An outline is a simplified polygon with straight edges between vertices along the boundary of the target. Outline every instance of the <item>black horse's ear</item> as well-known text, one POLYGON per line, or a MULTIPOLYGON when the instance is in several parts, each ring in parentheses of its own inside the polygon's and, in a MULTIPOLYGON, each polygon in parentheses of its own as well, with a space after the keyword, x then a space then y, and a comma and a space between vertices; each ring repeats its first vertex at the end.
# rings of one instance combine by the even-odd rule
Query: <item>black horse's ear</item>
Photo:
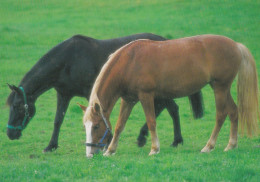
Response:
POLYGON ((96 112, 100 112, 100 108, 99 104, 95 103, 94 108, 95 113, 96 112))
POLYGON ((7 84, 11 90, 19 94, 22 94, 20 89, 14 85, 11 85, 7 83, 7 84))
POLYGON ((8 87, 12 90, 13 90, 13 86, 7 83, 8 87))

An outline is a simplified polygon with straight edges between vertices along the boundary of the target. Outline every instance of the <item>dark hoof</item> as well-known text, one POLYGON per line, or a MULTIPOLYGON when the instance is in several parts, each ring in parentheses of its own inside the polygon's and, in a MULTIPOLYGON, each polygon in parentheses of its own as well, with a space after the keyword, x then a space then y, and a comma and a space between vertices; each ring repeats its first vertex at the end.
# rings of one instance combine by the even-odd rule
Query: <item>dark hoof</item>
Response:
POLYGON ((55 151, 58 147, 57 145, 52 145, 54 146, 47 146, 43 151, 43 153, 55 151))
POLYGON ((139 136, 137 140, 138 147, 143 147, 146 143, 146 137, 142 136, 142 137, 139 136))
POLYGON ((171 145, 172 147, 176 147, 180 144, 184 145, 183 144, 183 139, 182 138, 180 139, 174 140, 174 141, 171 145))

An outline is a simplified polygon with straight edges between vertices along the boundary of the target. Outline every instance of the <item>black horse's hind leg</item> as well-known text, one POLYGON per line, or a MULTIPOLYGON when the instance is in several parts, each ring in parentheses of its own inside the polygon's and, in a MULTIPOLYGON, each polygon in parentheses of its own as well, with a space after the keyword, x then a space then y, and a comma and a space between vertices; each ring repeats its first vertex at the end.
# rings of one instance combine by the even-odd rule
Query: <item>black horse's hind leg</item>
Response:
POLYGON ((51 140, 50 139, 49 145, 45 148, 43 152, 49 152, 54 150, 58 148, 58 140, 60 128, 64 119, 65 114, 67 110, 71 97, 65 97, 61 95, 61 94, 57 92, 57 108, 56 115, 54 123, 54 128, 51 140))
POLYGON ((146 143, 146 138, 148 135, 148 127, 146 121, 145 123, 141 129, 140 128, 140 132, 139 135, 137 139, 137 143, 139 147, 143 147, 146 143))
POLYGON ((174 147, 177 147, 179 143, 180 144, 183 144, 183 139, 181 133, 180 121, 179 114, 179 108, 177 104, 176 104, 174 100, 170 100, 170 99, 165 101, 166 103, 167 110, 171 116, 173 120, 174 134, 174 140, 172 144, 170 144, 174 147))
MULTIPOLYGON (((157 99, 156 98, 154 102, 155 108, 155 114, 157 118, 163 109, 167 108, 167 109, 171 116, 173 120, 174 130, 174 140, 172 144, 172 145, 176 147, 179 143, 183 143, 182 134, 181 136, 180 122, 178 110, 178 107, 174 100, 168 99, 170 100, 157 99)), ((138 145, 139 147, 143 147, 146 143, 146 138, 148 135, 148 127, 146 123, 145 123, 142 128, 141 127, 140 133, 137 139, 138 145)))

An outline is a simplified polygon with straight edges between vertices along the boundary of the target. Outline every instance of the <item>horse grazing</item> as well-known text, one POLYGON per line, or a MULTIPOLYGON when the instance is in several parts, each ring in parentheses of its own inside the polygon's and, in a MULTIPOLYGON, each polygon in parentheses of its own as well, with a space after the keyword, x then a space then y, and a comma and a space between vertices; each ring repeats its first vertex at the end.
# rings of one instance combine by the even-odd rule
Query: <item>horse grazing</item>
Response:
POLYGON ((111 55, 109 59, 102 69, 94 84, 90 98, 89 106, 86 110, 83 120, 86 126, 87 138, 87 153, 90 158, 95 153, 102 144, 104 145, 111 137, 111 125, 109 121, 109 117, 112 109, 116 101, 121 97, 121 104, 119 117, 116 124, 113 138, 104 155, 107 156, 115 153, 117 147, 120 134, 124 128, 131 111, 136 102, 140 101, 144 111, 151 136, 152 143, 150 155, 159 153, 160 147, 156 131, 154 100, 156 98, 172 98, 183 97, 195 93, 209 83, 215 93, 216 111, 216 124, 211 136, 206 145, 200 152, 209 152, 214 148, 218 134, 227 115, 228 115, 231 121, 230 139, 225 151, 235 148, 237 144, 238 118, 241 123, 242 132, 247 124, 248 135, 255 133, 258 127, 257 121, 258 111, 258 81, 256 67, 253 57, 247 48, 243 45, 223 36, 213 35, 201 35, 197 36, 165 41, 138 40, 124 46, 111 55), (230 91, 231 84, 238 73, 238 109, 232 98, 230 91))
MULTIPOLYGON (((44 150, 44 152, 51 151, 58 147, 58 138, 60 129, 66 112, 71 99, 75 96, 79 96, 89 98, 90 92, 93 85, 94 81, 103 65, 107 60, 108 56, 113 52, 122 46, 134 40, 145 38, 145 39, 158 40, 162 41, 167 39, 160 36, 148 33, 144 33, 113 39, 103 40, 99 40, 79 35, 75 35, 69 39, 64 41, 53 48, 44 55, 23 78, 18 87, 12 85, 8 85, 12 91, 8 98, 7 103, 10 107, 10 115, 8 123, 7 134, 10 139, 19 139, 22 131, 36 112, 35 103, 38 97, 46 91, 52 88, 55 88, 57 92, 57 108, 52 137, 48 145, 44 150)), ((173 145, 176 146, 183 141, 182 139, 177 105, 172 99, 155 99, 155 105, 156 115, 158 116, 163 109, 166 108, 174 120, 174 140, 173 145)), ((195 117, 201 117, 203 113, 201 92, 199 92, 190 97, 195 117)), ((144 145, 146 140, 145 136, 148 129, 146 123, 142 129, 138 138, 139 145, 144 145)))

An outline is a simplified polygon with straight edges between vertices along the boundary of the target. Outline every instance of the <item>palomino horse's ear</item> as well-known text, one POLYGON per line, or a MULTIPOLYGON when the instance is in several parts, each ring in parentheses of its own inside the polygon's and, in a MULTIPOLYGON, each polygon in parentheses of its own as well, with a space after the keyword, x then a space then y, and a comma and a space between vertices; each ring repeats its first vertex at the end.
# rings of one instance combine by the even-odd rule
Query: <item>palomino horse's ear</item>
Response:
POLYGON ((100 108, 99 104, 95 103, 94 108, 95 113, 96 112, 100 112, 100 108))
POLYGON ((7 83, 7 84, 11 90, 19 94, 22 94, 20 89, 14 85, 11 85, 7 83))
POLYGON ((81 108, 85 114, 87 107, 88 106, 84 106, 78 103, 77 103, 81 108))

